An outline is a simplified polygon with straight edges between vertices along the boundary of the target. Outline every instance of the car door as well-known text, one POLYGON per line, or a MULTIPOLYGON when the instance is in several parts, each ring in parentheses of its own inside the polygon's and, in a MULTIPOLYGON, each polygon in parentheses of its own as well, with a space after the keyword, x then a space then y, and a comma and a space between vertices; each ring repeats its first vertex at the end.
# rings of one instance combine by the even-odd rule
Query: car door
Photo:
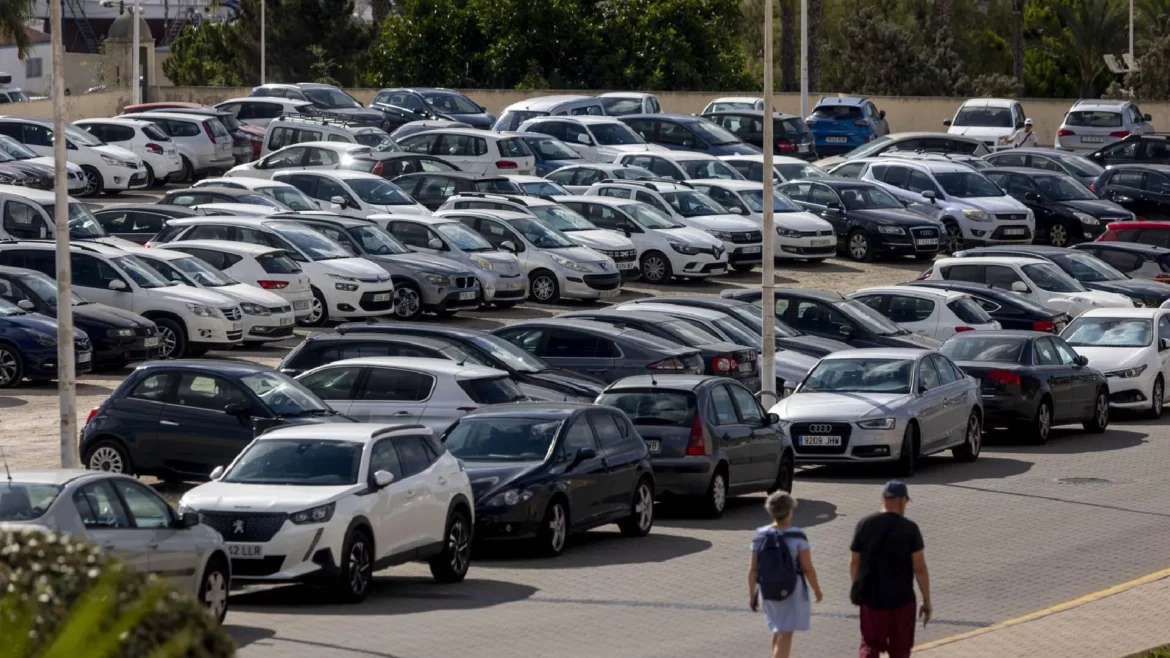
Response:
MULTIPOLYGON (((1081 364, 1075 351, 1059 336, 1053 336, 1046 339, 1051 341, 1055 348, 1062 365, 1070 369, 1073 381, 1073 389, 1074 409, 1078 410, 1080 414, 1076 419, 1090 418, 1095 414, 1095 405, 1099 383, 1096 374, 1093 369, 1081 364)), ((1170 338, 1170 318, 1162 317, 1159 322, 1159 336, 1170 338)))
POLYGON ((264 418, 268 413, 232 381, 214 374, 199 372, 181 372, 173 399, 165 405, 159 416, 159 462, 164 467, 180 473, 205 477, 216 466, 229 464, 253 439, 252 418, 264 418), (242 410, 238 415, 226 412, 230 404, 242 410))
POLYGON ((402 554, 421 542, 420 530, 422 523, 420 510, 421 504, 414 494, 408 495, 415 483, 406 479, 400 457, 392 437, 377 441, 371 448, 367 479, 372 482, 373 474, 383 470, 393 476, 391 483, 371 494, 375 497, 371 504, 370 517, 378 558, 402 554))
POLYGON ((360 422, 379 422, 412 423, 419 422, 424 416, 427 404, 435 387, 435 377, 431 374, 402 369, 382 367, 367 368, 366 376, 356 389, 357 393, 346 414, 360 422))
POLYGON ((403 472, 402 481, 406 486, 405 497, 412 509, 401 520, 413 539, 411 548, 430 547, 443 541, 447 512, 439 497, 440 489, 446 485, 445 477, 436 473, 435 463, 438 458, 427 438, 421 435, 405 435, 391 438, 403 472))
POLYGON ((775 481, 779 466, 782 450, 778 427, 768 423, 768 416, 754 396, 745 387, 738 383, 723 384, 730 393, 737 409, 739 421, 752 432, 749 439, 750 455, 750 477, 753 482, 766 485, 775 481))
POLYGON ((570 497, 569 521, 572 527, 588 526, 603 518, 608 493, 605 489, 607 474, 606 458, 602 455, 600 447, 586 414, 581 414, 571 420, 566 428, 562 430, 562 449, 561 460, 568 464, 563 477, 570 497), (595 454, 591 457, 578 457, 580 450, 591 450, 595 454))
POLYGON ((612 381, 617 362, 600 336, 572 329, 544 328, 545 338, 537 348, 536 355, 555 366, 599 378, 605 381, 612 381))
POLYGON ((357 386, 364 374, 364 368, 357 366, 340 366, 319 370, 306 374, 299 379, 300 383, 307 388, 334 410, 346 416, 357 394, 357 386))
POLYGON ((133 569, 149 574, 151 547, 155 533, 153 529, 135 527, 125 507, 109 479, 102 479, 80 486, 71 496, 84 526, 86 539, 133 569))
POLYGON ((717 446, 722 449, 728 460, 728 484, 731 489, 744 488, 759 479, 759 474, 753 471, 753 429, 741 421, 738 411, 727 384, 721 383, 712 386, 708 393, 708 407, 706 413, 709 427, 717 446))
POLYGON ((148 553, 147 558, 149 571, 158 577, 170 579, 182 590, 195 592, 200 555, 189 528, 177 527, 175 514, 167 502, 152 489, 136 481, 126 478, 111 478, 110 480, 125 506, 135 528, 139 530, 150 530, 152 535, 147 544, 148 553))
POLYGON ((860 339, 858 328, 852 321, 830 305, 814 300, 796 299, 789 301, 785 320, 788 324, 801 332, 845 342, 858 347, 872 345, 860 339))
POLYGON ((889 295, 888 307, 883 314, 895 323, 914 333, 927 337, 943 340, 949 336, 940 336, 939 322, 941 313, 937 303, 931 299, 908 295, 889 295))
POLYGON ((1060 422, 1084 418, 1083 411, 1078 403, 1076 384, 1072 367, 1063 363, 1054 342, 1045 336, 1033 342, 1033 364, 1047 380, 1053 400, 1053 410, 1054 420, 1060 422))
POLYGON ((628 439, 629 430, 625 428, 625 424, 610 412, 598 409, 587 413, 587 417, 600 447, 601 454, 605 461, 606 474, 602 483, 603 496, 600 503, 603 509, 601 513, 608 518, 620 518, 628 515, 635 485, 639 475, 638 466, 645 448, 637 446, 628 439))
POLYGON ((965 431, 968 418, 968 393, 969 387, 965 376, 946 358, 937 354, 933 354, 928 357, 932 364, 939 378, 941 393, 945 396, 944 409, 944 432, 941 445, 948 446, 958 444, 965 440, 965 431))
POLYGON ((920 442, 921 454, 928 454, 938 449, 946 440, 948 427, 947 410, 948 397, 937 372, 929 358, 921 358, 916 369, 916 406, 915 413, 920 429, 920 442))
POLYGON ((92 255, 84 253, 72 253, 70 258, 71 262, 73 285, 76 291, 87 300, 105 304, 129 311, 135 311, 135 296, 132 285, 107 262, 92 255), (116 286, 121 282, 121 289, 112 289, 111 285, 116 286))
POLYGON ((832 225, 840 243, 847 239, 849 232, 850 224, 840 198, 834 190, 827 185, 812 183, 808 193, 808 202, 810 209, 832 225))

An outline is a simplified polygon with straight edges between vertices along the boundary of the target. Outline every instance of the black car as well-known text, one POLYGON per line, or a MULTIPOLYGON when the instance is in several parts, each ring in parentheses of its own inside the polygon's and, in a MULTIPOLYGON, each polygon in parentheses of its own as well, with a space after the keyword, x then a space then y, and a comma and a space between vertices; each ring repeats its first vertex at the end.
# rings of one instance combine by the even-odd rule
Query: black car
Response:
POLYGON ((598 378, 555 367, 505 340, 490 333, 470 328, 420 323, 379 322, 375 323, 347 323, 339 326, 336 331, 342 335, 378 333, 401 336, 422 336, 444 341, 466 352, 482 364, 507 372, 529 397, 536 400, 551 400, 581 402, 592 402, 604 388, 604 382, 598 378))
POLYGON ((455 345, 443 340, 419 336, 365 333, 340 334, 330 333, 312 333, 283 358, 277 367, 283 373, 293 378, 319 366, 346 359, 368 357, 408 357, 444 359, 460 362, 481 363, 477 358, 455 345))
POLYGON ((900 285, 918 286, 949 290, 968 294, 1004 329, 1034 331, 1059 334, 1070 321, 1070 317, 1065 313, 1047 308, 1015 293, 981 283, 961 281, 935 280, 919 280, 905 283, 900 285))
MULTIPOLYGON (((1121 272, 1135 279, 1152 280, 1163 283, 1170 283, 1170 248, 1135 242, 1104 241, 1079 244, 1075 246, 1076 250, 1091 254, 1121 272)), ((1170 235, 1170 231, 1163 231, 1165 235, 1170 235)), ((1124 238, 1129 236, 1120 235, 1124 238)))
MULTIPOLYGON (((129 363, 162 358, 162 344, 154 322, 134 313, 102 304, 90 302, 74 294, 72 302, 73 321, 76 328, 84 331, 90 338, 93 348, 93 367, 121 367, 129 363)), ((26 269, 4 266, 0 266, 0 297, 27 311, 55 318, 57 314, 57 282, 42 273, 26 269)))
POLYGON ((1100 198, 1110 200, 1130 211, 1140 220, 1170 220, 1170 165, 1164 164, 1114 165, 1103 172, 1090 187, 1100 198))
POLYGON ((1079 242, 1095 239, 1104 233, 1109 222, 1133 220, 1133 213, 1112 202, 1098 197, 1076 179, 1068 175, 1039 169, 1017 168, 992 168, 980 172, 1034 212, 1036 227, 1035 241, 1044 241, 1056 247, 1067 247, 1079 242))
POLYGON ((392 180, 406 174, 436 172, 445 172, 460 171, 456 165, 434 156, 396 151, 380 151, 356 161, 348 168, 381 176, 387 180, 392 180))
POLYGON ((458 121, 478 129, 489 130, 497 119, 485 109, 460 92, 451 89, 439 88, 397 88, 379 90, 370 106, 381 109, 394 108, 412 121, 429 119, 458 121))
MULTIPOLYGON (((724 297, 686 296, 672 296, 666 297, 648 297, 631 300, 622 305, 633 305, 651 303, 678 305, 720 311, 732 317, 748 330, 761 335, 763 323, 761 303, 724 297)), ((783 321, 782 314, 778 312, 775 322, 775 344, 777 349, 788 350, 819 358, 840 350, 851 349, 851 346, 839 340, 805 334, 788 325, 783 321)))
POLYGON ((204 204, 217 203, 229 203, 259 205, 268 207, 278 210, 291 210, 288 207, 271 197, 256 191, 232 187, 207 185, 203 186, 169 191, 159 200, 158 204, 186 207, 193 207, 204 204))
POLYGON ((859 261, 871 261, 880 256, 912 255, 918 260, 932 260, 942 247, 943 225, 938 221, 910 211, 894 196, 879 186, 868 182, 839 178, 821 178, 810 180, 793 181, 778 186, 777 190, 799 204, 805 209, 828 221, 833 227, 838 239, 838 251, 845 251, 853 259, 859 261))
POLYGON ((110 206, 94 211, 94 216, 105 231, 112 236, 143 244, 147 242, 164 227, 169 219, 190 217, 198 215, 197 211, 184 206, 177 206, 157 204, 140 204, 142 205, 110 206))
POLYGON ((1139 163, 1164 164, 1170 164, 1170 135, 1162 133, 1145 133, 1147 134, 1131 135, 1088 154, 1084 157, 1103 166, 1139 163))
POLYGON ((1028 168, 1056 173, 1064 173, 1075 178, 1085 186, 1091 185, 1104 170, 1102 166, 1075 153, 1052 148, 1034 148, 1026 147, 1007 149, 987 155, 982 158, 996 168, 1028 168))
POLYGON ((490 176, 474 173, 453 171, 406 174, 390 180, 404 192, 429 209, 436 210, 451 196, 466 192, 477 192, 519 194, 524 193, 514 182, 503 176, 490 176))
POLYGON ((707 517, 722 516, 728 495, 792 490, 795 467, 793 447, 775 415, 766 412, 748 389, 724 377, 672 375, 653 377, 642 375, 621 380, 609 386, 596 403, 621 410, 629 417, 648 447, 655 475, 658 497, 663 500, 695 500, 697 505, 688 507, 707 517))
POLYGON ((20 168, 12 166, 8 163, 0 161, 0 184, 40 189, 47 189, 51 188, 51 178, 45 177, 42 172, 34 179, 24 170, 20 168))
POLYGON ((18 170, 26 176, 25 186, 41 189, 53 189, 55 177, 55 168, 51 162, 32 161, 40 156, 31 150, 27 146, 13 138, 6 135, 0 135, 0 162, 6 167, 18 170))
POLYGON ((216 466, 230 463, 259 433, 281 425, 348 421, 293 379, 268 367, 243 361, 179 360, 150 362, 139 366, 100 406, 92 410, 81 433, 79 451, 85 468, 140 475, 152 475, 171 480, 194 479, 205 480, 216 466))
MULTIPOLYGON (((818 159, 813 134, 801 117, 774 112, 772 116, 774 150, 775 154, 813 161, 818 159)), ((763 149, 763 110, 727 110, 707 113, 702 116, 721 126, 747 143, 763 149)))
MULTIPOLYGON (((841 341, 854 348, 892 347, 903 348, 934 349, 938 347, 939 341, 912 333, 900 327, 861 302, 846 299, 837 292, 803 289, 780 288, 774 291, 777 318, 782 318, 785 323, 803 333, 841 341)), ((722 291, 722 297, 762 303, 762 291, 758 289, 731 289, 722 291)))
POLYGON ((475 537, 477 541, 531 539, 538 554, 557 556, 564 550, 568 535, 616 522, 624 536, 639 537, 649 533, 653 523, 654 478, 647 447, 626 415, 617 409, 589 404, 544 403, 521 403, 488 407, 468 413, 447 430, 441 439, 450 453, 459 459, 470 477, 475 504, 475 537))
POLYGON ((631 309, 630 312, 614 310, 581 311, 562 314, 557 318, 588 320, 637 330, 683 346, 698 349, 702 357, 706 374, 727 377, 739 381, 753 390, 759 390, 759 375, 757 361, 758 351, 754 348, 727 342, 690 322, 667 314, 631 309))
POLYGON ((1000 256, 1041 258, 1051 262, 1090 290, 1098 290, 1124 295, 1142 306, 1157 307, 1170 298, 1170 284, 1132 278, 1087 252, 1083 253, 1066 248, 1032 245, 983 247, 958 252, 954 256, 1000 256))
POLYGON ((1048 441, 1052 425, 1080 422, 1087 432, 1100 433, 1105 431, 1109 418, 1109 394, 1107 380, 1101 372, 1087 366, 1087 359, 1079 355, 1060 337, 1032 331, 979 331, 959 333, 947 340, 939 350, 967 374, 980 380, 986 428, 1007 428, 1021 434, 1032 443, 1044 444, 1048 441))

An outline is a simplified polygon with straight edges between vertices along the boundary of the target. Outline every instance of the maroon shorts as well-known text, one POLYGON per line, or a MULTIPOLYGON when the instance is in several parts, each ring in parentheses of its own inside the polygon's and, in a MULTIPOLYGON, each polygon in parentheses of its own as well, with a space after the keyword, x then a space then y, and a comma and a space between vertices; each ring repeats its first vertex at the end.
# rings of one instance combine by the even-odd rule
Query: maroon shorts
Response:
POLYGON ((890 658, 909 658, 914 641, 917 604, 913 600, 902 607, 885 610, 873 609, 864 605, 860 606, 860 624, 862 639, 859 652, 859 658, 879 658, 880 653, 887 652, 890 658))

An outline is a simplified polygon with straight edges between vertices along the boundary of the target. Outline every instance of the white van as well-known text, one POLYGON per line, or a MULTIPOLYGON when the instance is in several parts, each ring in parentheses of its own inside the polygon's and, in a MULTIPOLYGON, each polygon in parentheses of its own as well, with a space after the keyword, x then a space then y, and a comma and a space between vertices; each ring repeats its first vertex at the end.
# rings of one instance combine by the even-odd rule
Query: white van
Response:
MULTIPOLYGON (((9 240, 54 239, 56 235, 55 224, 55 195, 53 191, 39 190, 9 185, 0 185, 0 239, 9 240)), ((109 235, 86 205, 71 198, 68 201, 70 235, 73 240, 87 240, 104 243, 115 247, 136 246, 135 243, 109 235)))

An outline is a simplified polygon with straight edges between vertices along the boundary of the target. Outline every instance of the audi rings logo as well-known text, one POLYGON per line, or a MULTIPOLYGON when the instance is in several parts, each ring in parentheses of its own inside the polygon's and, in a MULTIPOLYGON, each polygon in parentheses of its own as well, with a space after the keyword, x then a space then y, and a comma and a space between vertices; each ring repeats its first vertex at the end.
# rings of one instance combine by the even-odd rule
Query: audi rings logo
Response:
POLYGON ((809 426, 809 431, 814 434, 826 434, 832 432, 832 426, 829 424, 825 424, 813 424, 809 426))

